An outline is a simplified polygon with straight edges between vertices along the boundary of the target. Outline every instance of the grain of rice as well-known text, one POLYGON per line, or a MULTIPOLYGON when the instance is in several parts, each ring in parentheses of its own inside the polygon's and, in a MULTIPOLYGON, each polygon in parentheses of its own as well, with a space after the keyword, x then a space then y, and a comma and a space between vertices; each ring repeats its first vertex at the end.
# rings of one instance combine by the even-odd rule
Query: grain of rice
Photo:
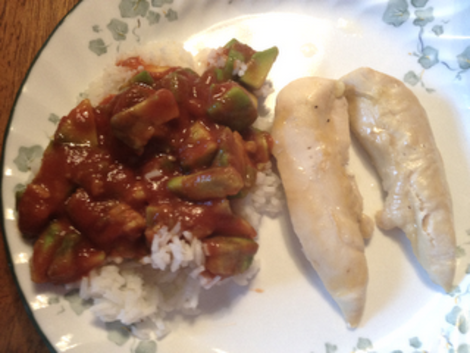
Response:
POLYGON ((245 73, 247 69, 247 64, 244 63, 239 60, 235 60, 234 63, 234 67, 232 73, 233 77, 234 76, 242 77, 245 73))
POLYGON ((162 172, 159 170, 154 170, 149 172, 144 175, 144 178, 150 181, 154 178, 156 178, 162 175, 162 172))

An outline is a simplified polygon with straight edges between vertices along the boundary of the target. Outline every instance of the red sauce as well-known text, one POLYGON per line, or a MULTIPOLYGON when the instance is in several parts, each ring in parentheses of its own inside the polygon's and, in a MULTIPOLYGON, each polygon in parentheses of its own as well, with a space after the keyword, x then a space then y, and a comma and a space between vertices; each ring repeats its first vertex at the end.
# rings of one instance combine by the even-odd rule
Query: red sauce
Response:
POLYGON ((187 230, 200 239, 210 239, 215 236, 254 239, 256 231, 244 220, 232 213, 227 197, 201 200, 187 200, 168 189, 168 181, 174 177, 189 175, 228 163, 244 178, 246 189, 253 184, 257 167, 269 161, 272 142, 269 134, 258 132, 249 127, 237 133, 210 119, 206 112, 214 100, 211 86, 216 80, 211 69, 200 77, 192 71, 179 68, 157 68, 144 62, 139 58, 130 58, 117 64, 134 69, 142 66, 149 71, 153 84, 131 83, 122 93, 106 98, 98 107, 93 107, 86 100, 61 120, 56 134, 44 154, 40 171, 27 187, 18 204, 20 230, 27 237, 36 241, 32 264, 33 280, 40 282, 69 282, 75 280, 102 263, 107 256, 118 256, 130 259, 138 259, 150 253, 150 245, 157 231, 164 226, 171 228, 179 222, 183 230, 187 230), (163 89, 170 90, 178 108, 178 116, 158 125, 150 122, 139 129, 152 132, 143 149, 135 150, 116 133, 113 119, 121 113, 125 114, 163 89))

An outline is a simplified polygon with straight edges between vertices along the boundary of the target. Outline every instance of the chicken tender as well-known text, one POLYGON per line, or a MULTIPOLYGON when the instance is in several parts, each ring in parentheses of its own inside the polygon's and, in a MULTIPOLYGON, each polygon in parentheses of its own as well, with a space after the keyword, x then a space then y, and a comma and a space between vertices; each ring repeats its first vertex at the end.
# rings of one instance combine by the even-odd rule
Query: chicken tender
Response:
POLYGON ((340 79, 347 85, 346 95, 348 103, 352 131, 370 156, 382 181, 383 190, 387 193, 384 208, 376 216, 376 222, 379 227, 386 230, 397 227, 403 230, 411 242, 415 255, 432 280, 447 291, 451 290, 455 269, 455 252, 456 246, 451 199, 440 154, 436 146, 426 112, 416 97, 401 81, 368 68, 359 68, 340 79))
POLYGON ((346 100, 343 96, 344 86, 340 81, 311 77, 305 77, 292 82, 282 89, 277 98, 272 136, 275 142, 273 150, 285 189, 289 211, 294 230, 299 239, 305 254, 319 275, 326 288, 340 307, 350 327, 357 327, 364 309, 368 279, 368 271, 364 249, 364 237, 369 237, 373 229, 372 220, 362 214, 362 199, 358 191, 354 177, 348 174, 346 168, 349 159, 350 135, 346 100))

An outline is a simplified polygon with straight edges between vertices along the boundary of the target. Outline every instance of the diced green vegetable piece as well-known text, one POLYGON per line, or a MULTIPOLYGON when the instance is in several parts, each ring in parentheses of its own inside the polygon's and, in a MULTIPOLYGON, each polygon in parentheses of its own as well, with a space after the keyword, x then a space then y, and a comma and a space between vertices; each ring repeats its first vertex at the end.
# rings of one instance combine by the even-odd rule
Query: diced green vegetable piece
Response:
POLYGON ((229 197, 232 198, 238 198, 246 196, 250 189, 254 184, 256 180, 256 171, 252 166, 245 149, 244 141, 240 134, 236 131, 232 133, 227 127, 222 133, 219 139, 219 149, 213 162, 213 166, 218 166, 222 167, 231 166, 237 170, 244 179, 244 187, 235 195, 229 197))
POLYGON ((171 210, 170 206, 167 204, 157 204, 155 205, 149 205, 147 206, 145 211, 146 219, 146 227, 151 227, 155 226, 158 222, 157 223, 157 218, 161 215, 166 213, 170 210, 171 210))
POLYGON ((79 189, 67 200, 66 209, 67 214, 77 229, 86 234, 88 239, 98 246, 104 249, 109 248, 117 238, 126 238, 135 241, 140 237, 145 227, 145 220, 143 216, 126 203, 113 200, 95 201, 91 199, 84 189, 79 189))
POLYGON ((244 55, 240 52, 237 50, 232 48, 229 52, 226 61, 223 71, 225 80, 232 79, 236 61, 239 61, 239 63, 245 63, 246 59, 244 55))
POLYGON ((141 153, 148 142, 154 135, 157 128, 161 125, 179 116, 179 109, 173 93, 166 89, 161 89, 148 98, 132 107, 121 112, 115 115, 111 118, 111 126, 115 135, 132 148, 141 153))
POLYGON ((264 83, 269 72, 279 53, 278 47, 273 47, 266 50, 257 52, 247 45, 242 43, 235 39, 233 39, 224 46, 224 50, 228 50, 227 61, 224 70, 233 73, 234 65, 236 61, 246 64, 246 69, 239 77, 236 74, 233 79, 238 80, 251 90, 259 89, 264 83))
POLYGON ((278 55, 279 51, 277 47, 273 47, 263 51, 257 52, 251 57, 247 64, 247 68, 243 75, 241 76, 240 81, 252 89, 259 89, 263 85, 270 70, 278 55))
POLYGON ((191 92, 193 86, 191 82, 195 80, 200 76, 192 70, 188 68, 189 69, 178 69, 171 72, 162 78, 160 82, 163 88, 170 90, 173 94, 177 102, 181 103, 187 100, 191 92))
POLYGON ((106 256, 105 252, 92 247, 84 237, 84 236, 72 228, 69 228, 65 233, 62 242, 56 251, 52 262, 49 267, 47 273, 49 280, 53 283, 69 283, 77 280, 94 268, 104 263, 106 256))
POLYGON ((108 217, 109 215, 109 224, 107 228, 104 232, 104 235, 109 235, 108 239, 117 238, 119 236, 134 240, 138 239, 145 228, 146 224, 144 217, 138 212, 128 205, 122 202, 120 202, 109 210, 108 217), (119 231, 115 231, 113 228, 117 229, 119 231))
POLYGON ((257 234, 256 230, 252 227, 250 223, 241 217, 232 213, 228 215, 221 215, 218 220, 214 232, 218 234, 223 234, 226 236, 234 236, 253 239, 257 234))
POLYGON ((153 78, 149 72, 145 70, 143 70, 130 79, 129 83, 131 84, 134 83, 143 83, 148 85, 152 85, 154 83, 154 79, 153 78))
POLYGON ((246 165, 245 172, 243 175, 245 185, 244 186, 237 194, 229 197, 230 200, 234 199, 243 198, 249 193, 251 188, 252 188, 256 181, 257 171, 251 164, 247 163, 246 165))
POLYGON ((206 253, 206 257, 205 268, 213 274, 223 276, 230 276, 239 274, 244 272, 249 268, 258 249, 258 245, 254 240, 245 238, 220 236, 216 236, 202 240, 206 253))
POLYGON ((83 236, 70 226, 67 220, 57 220, 50 223, 48 227, 40 236, 34 245, 33 254, 30 264, 31 268, 31 278, 33 282, 40 283, 50 282, 57 283, 68 283, 77 279, 88 272, 95 267, 100 265, 104 262, 106 255, 104 251, 94 249, 83 236))
POLYGON ((258 115, 257 109, 258 107, 258 103, 256 97, 254 96, 241 86, 233 82, 213 86, 213 102, 209 107, 207 111, 209 117, 213 122, 227 126, 234 130, 240 131, 250 126, 256 119, 258 115))
POLYGON ((75 261, 75 247, 81 241, 81 236, 78 232, 69 230, 64 236, 62 243, 55 253, 52 263, 51 263, 47 273, 49 280, 55 283, 65 283, 76 278, 77 274, 77 267, 75 261))
POLYGON ((184 169, 192 168, 196 168, 209 165, 218 149, 218 145, 217 141, 207 129, 205 125, 200 121, 196 121, 189 129, 189 133, 183 144, 184 147, 180 153, 180 162, 184 169))
POLYGON ((226 80, 226 78, 225 71, 219 68, 216 68, 214 69, 215 75, 217 82, 221 82, 225 80, 226 80))
POLYGON ((15 207, 17 210, 20 201, 26 190, 26 185, 25 185, 20 184, 15 187, 15 203, 16 207, 15 207))
POLYGON ((224 45, 224 48, 228 48, 227 49, 231 48, 236 44, 240 44, 240 42, 235 38, 232 39, 224 45))
POLYGON ((165 175, 172 174, 180 170, 179 164, 176 158, 173 156, 165 154, 161 154, 154 157, 147 162, 144 167, 143 172, 145 179, 151 180, 158 179, 165 175))
POLYGON ((253 141, 256 147, 254 151, 251 152, 254 163, 258 164, 262 164, 266 163, 270 160, 272 151, 273 143, 272 137, 268 132, 259 130, 255 128, 251 127, 245 131, 243 136, 245 140, 249 141, 253 141))
POLYGON ((219 137, 219 148, 217 153, 213 161, 212 165, 215 167, 223 167, 232 166, 243 176, 245 169, 245 159, 243 143, 241 146, 239 140, 235 138, 235 135, 241 136, 237 132, 233 133, 229 128, 225 128, 222 132, 219 137))
POLYGON ((244 176, 245 183, 245 187, 248 189, 252 187, 256 182, 257 171, 251 164, 247 164, 245 172, 245 178, 244 176))
POLYGON ((36 283, 44 283, 49 280, 47 272, 54 259, 54 255, 55 253, 62 243, 64 235, 69 227, 70 226, 66 223, 58 221, 52 221, 49 225, 40 235, 33 247, 33 254, 30 262, 31 274, 31 280, 36 283))
POLYGON ((96 146, 98 145, 98 140, 94 112, 93 108, 89 100, 85 99, 74 109, 66 116, 61 119, 54 135, 54 142, 58 143, 96 146))
POLYGON ((201 82, 203 82, 208 85, 212 84, 221 83, 231 79, 231 72, 230 75, 226 75, 225 70, 224 68, 219 68, 212 66, 205 71, 201 79, 201 82))
POLYGON ((187 175, 175 177, 169 180, 167 185, 170 191, 183 198, 195 201, 222 198, 237 194, 244 185, 242 176, 232 167, 225 167, 221 168, 215 167, 216 168, 211 168, 195 173, 187 175))

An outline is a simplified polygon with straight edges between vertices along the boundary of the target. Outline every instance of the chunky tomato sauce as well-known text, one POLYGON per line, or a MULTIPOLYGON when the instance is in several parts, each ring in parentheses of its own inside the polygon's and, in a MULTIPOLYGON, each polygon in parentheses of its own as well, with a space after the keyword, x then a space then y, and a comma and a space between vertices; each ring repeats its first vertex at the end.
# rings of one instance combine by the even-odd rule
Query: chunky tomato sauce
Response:
MULTIPOLYGON (((230 276, 245 271, 259 247, 255 241, 256 232, 248 222, 233 213, 230 206, 230 199, 244 196, 255 182, 257 170, 262 169, 269 160, 272 146, 270 135, 250 127, 257 116, 257 103, 249 87, 237 81, 228 69, 211 67, 201 76, 186 68, 151 66, 135 56, 117 64, 131 68, 144 68, 116 95, 107 97, 95 108, 86 99, 61 120, 52 140, 44 154, 40 171, 20 196, 18 204, 19 227, 23 235, 35 242, 31 265, 33 282, 65 283, 76 280, 104 262, 108 256, 128 259, 139 259, 149 254, 152 241, 162 227, 171 228, 180 223, 182 231, 189 231, 206 245, 206 275, 230 276)), ((254 53, 252 49, 237 43, 247 62, 254 53)), ((224 55, 228 56, 229 49, 224 48, 224 55)))

